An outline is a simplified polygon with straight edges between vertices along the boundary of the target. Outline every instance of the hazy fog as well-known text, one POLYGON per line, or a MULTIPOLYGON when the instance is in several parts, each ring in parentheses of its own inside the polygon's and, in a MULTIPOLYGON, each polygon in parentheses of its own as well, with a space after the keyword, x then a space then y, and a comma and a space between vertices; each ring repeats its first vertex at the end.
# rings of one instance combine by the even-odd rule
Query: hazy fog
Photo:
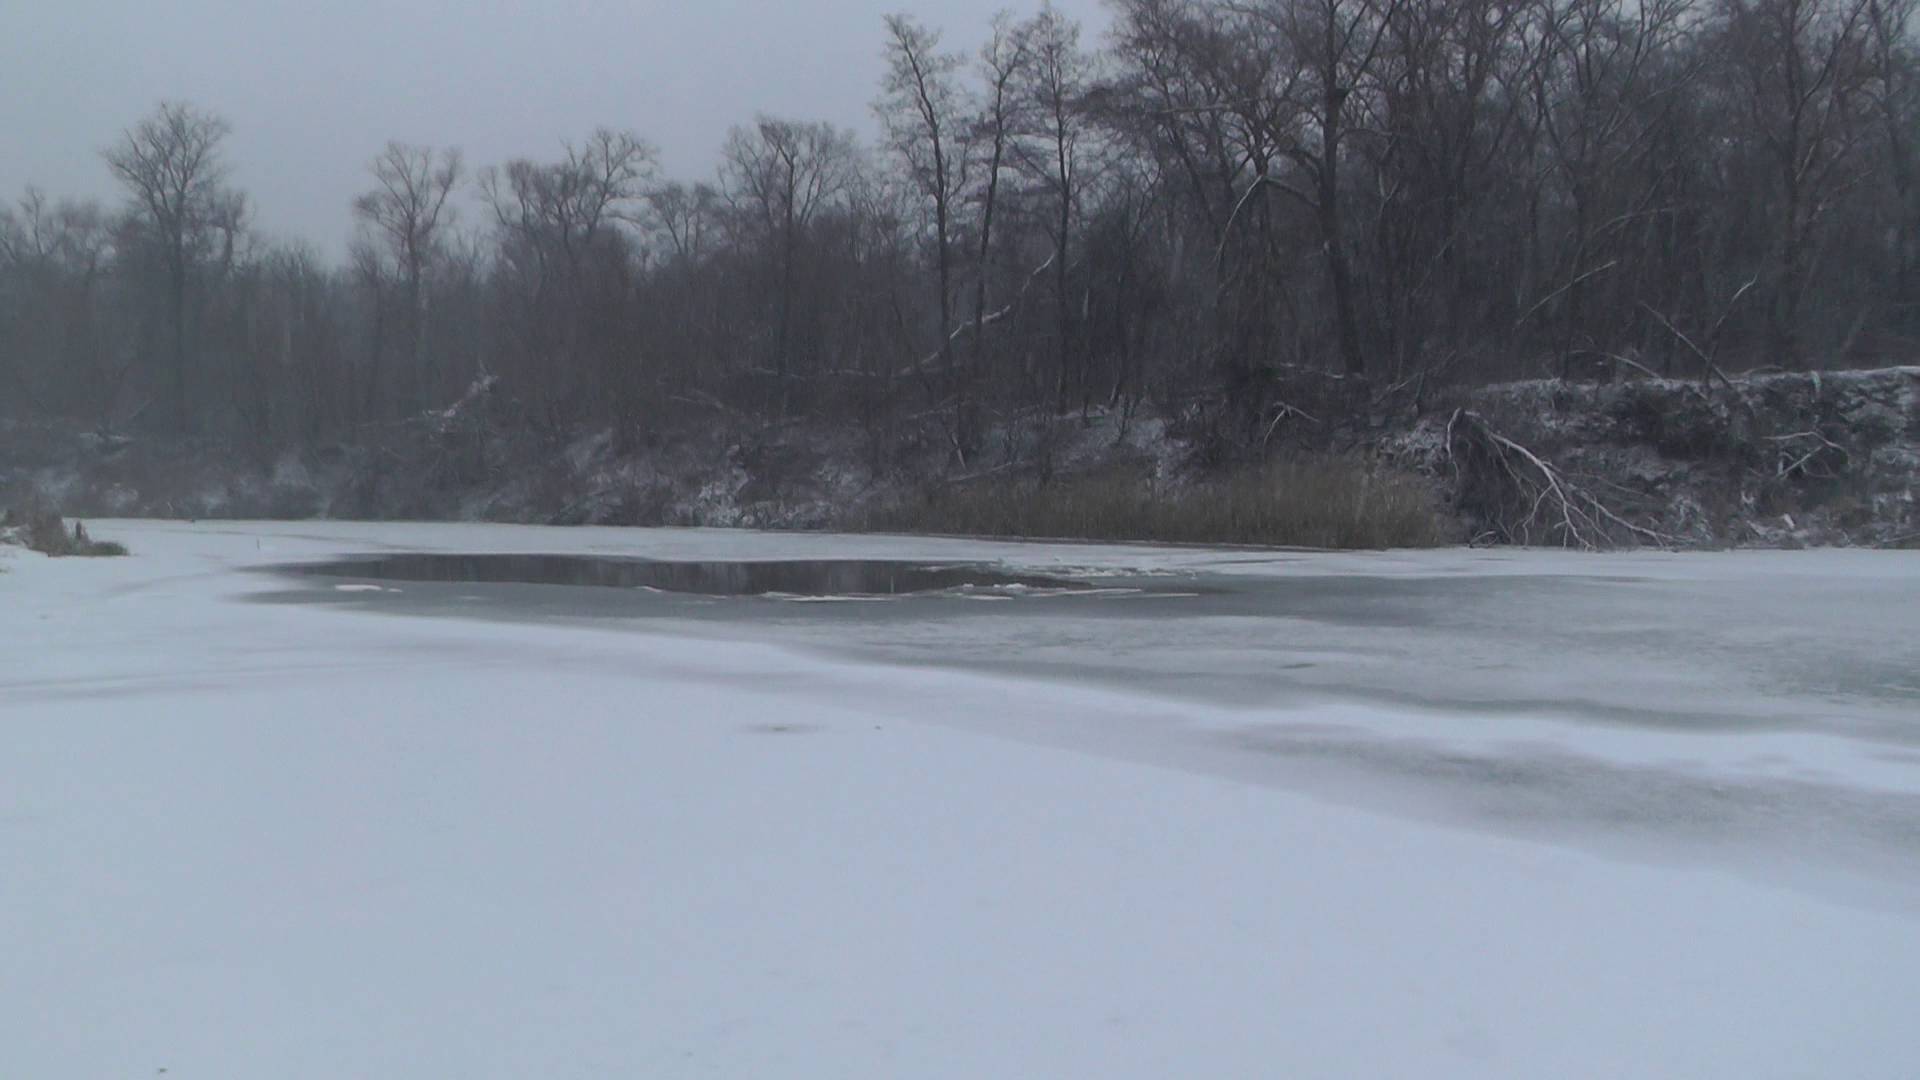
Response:
MULTIPOLYGON (((867 131, 879 73, 883 15, 903 8, 946 30, 948 45, 972 47, 1003 0, 697 0, 553 1, 337 0, 313 5, 257 0, 175 0, 160 4, 74 0, 0 0, 0 199, 11 201, 30 182, 57 194, 115 195, 97 151, 162 98, 184 98, 226 116, 235 128, 228 147, 236 183, 250 194, 260 228, 341 249, 351 229, 347 203, 368 182, 363 167, 388 138, 460 146, 476 166, 518 155, 549 155, 559 140, 604 125, 636 129, 662 148, 664 169, 678 176, 706 176, 728 127, 760 111, 833 121, 867 131)), ((1057 0, 1055 7, 1084 20, 1090 45, 1106 19, 1098 0, 1057 0)))

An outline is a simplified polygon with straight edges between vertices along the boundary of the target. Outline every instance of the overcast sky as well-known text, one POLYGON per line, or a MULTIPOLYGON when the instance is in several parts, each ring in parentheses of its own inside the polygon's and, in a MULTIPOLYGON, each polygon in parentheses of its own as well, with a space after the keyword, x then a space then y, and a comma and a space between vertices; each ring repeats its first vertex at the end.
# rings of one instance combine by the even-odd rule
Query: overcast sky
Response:
MULTIPOLYGON (((471 166, 518 156, 553 157, 562 138, 582 136, 598 125, 634 129, 661 147, 665 172, 680 177, 709 176, 728 127, 763 111, 791 117, 829 119, 871 135, 885 13, 906 9, 945 32, 948 46, 976 46, 994 10, 1011 6, 1023 16, 1035 7, 1002 0, 556 0, 303 0, 0 0, 0 197, 11 203, 30 182, 55 193, 118 198, 98 152, 161 99, 184 99, 227 117, 235 129, 227 147, 234 180, 253 200, 258 225, 271 235, 303 237, 336 254, 352 231, 348 203, 368 183, 364 166, 388 139, 462 147, 471 166)), ((1107 21, 1100 0, 1055 0, 1056 8, 1083 21, 1086 44, 1097 44, 1107 21)))

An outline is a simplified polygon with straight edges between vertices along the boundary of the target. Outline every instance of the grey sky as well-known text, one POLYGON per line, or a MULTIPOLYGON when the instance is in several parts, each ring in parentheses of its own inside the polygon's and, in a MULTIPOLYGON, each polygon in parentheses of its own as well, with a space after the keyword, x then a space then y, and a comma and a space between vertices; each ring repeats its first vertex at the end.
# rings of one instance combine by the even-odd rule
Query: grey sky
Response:
MULTIPOLYGON (((348 201, 367 184, 365 164, 388 139, 460 146, 472 165, 553 154, 561 141, 603 125, 637 130, 662 148, 665 172, 685 178, 709 175, 727 128, 760 112, 834 121, 871 134, 870 102, 877 92, 884 13, 904 9, 945 30, 948 46, 976 46, 994 10, 1038 7, 1001 0, 624 0, 465 0, 118 0, 0 0, 0 199, 10 202, 31 182, 53 193, 117 197, 98 152, 161 99, 186 99, 227 117, 235 127, 228 149, 235 180, 253 198, 259 226, 273 235, 299 235, 331 253, 341 251, 351 228, 348 201)), ((1055 8, 1083 20, 1088 45, 1096 44, 1107 19, 1099 0, 1055 0, 1055 8)))

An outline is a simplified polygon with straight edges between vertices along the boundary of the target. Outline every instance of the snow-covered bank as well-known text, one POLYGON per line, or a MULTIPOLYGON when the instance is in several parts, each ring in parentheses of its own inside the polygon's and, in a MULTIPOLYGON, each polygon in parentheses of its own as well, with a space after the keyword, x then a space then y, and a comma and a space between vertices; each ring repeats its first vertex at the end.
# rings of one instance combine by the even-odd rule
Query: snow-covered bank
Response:
MULTIPOLYGON (((1899 744, 1844 725, 1683 733, 1467 715, 1363 703, 1232 706, 1093 680, 1008 678, 991 660, 997 624, 890 623, 892 637, 953 638, 986 656, 962 670, 859 658, 732 622, 393 618, 366 609, 242 602, 281 584, 244 568, 358 550, 614 551, 685 557, 859 556, 1000 559, 1048 569, 1474 581, 1490 591, 1563 573, 1664 583, 1680 605, 1703 580, 1835 590, 1912 583, 1901 556, 1856 552, 1579 558, 1531 553, 1310 556, 694 531, 118 522, 92 526, 135 554, 103 563, 0 556, 0 1076, 328 1077, 881 1076, 1914 1076, 1920 1069, 1908 1003, 1920 963, 1920 874, 1876 864, 1853 873, 1780 850, 1790 888, 1677 843, 1659 860, 1543 834, 1418 820, 1418 802, 1355 802, 1267 768, 1267 749, 1191 749, 1170 728, 1336 740, 1439 741, 1497 764, 1547 742, 1573 763, 1668 761, 1681 738, 1710 782, 1740 785, 1810 767, 1871 797, 1899 800, 1920 789, 1899 744)), ((1091 617, 1070 625, 1082 652, 1133 648, 1091 617)), ((1411 663, 1411 626, 1386 651, 1411 663)))
MULTIPOLYGON (((962 469, 942 439, 906 428, 884 446, 836 424, 800 419, 778 424, 687 420, 648 446, 625 446, 604 429, 540 435, 488 420, 481 409, 432 412, 340 444, 265 449, 154 435, 110 436, 69 425, 0 420, 0 507, 43 504, 70 517, 421 519, 568 524, 741 526, 814 529, 917 516, 896 512, 971 483, 1048 474, 1052 492, 1192 491, 1230 476, 1268 485, 1259 464, 1271 456, 1356 455, 1407 473, 1411 492, 1432 488, 1445 512, 1435 531, 1494 542, 1576 546, 1920 546, 1920 367, 1743 376, 1704 387, 1692 380, 1644 379, 1602 383, 1550 379, 1427 392, 1424 381, 1385 388, 1303 375, 1165 417, 1110 412, 1031 418, 990 436, 962 469)), ((1110 523, 1094 535, 1155 535, 1148 516, 1110 523)))
POLYGON ((1549 379, 1493 385, 1455 396, 1466 415, 1440 410, 1417 421, 1406 435, 1388 439, 1401 461, 1447 477, 1455 504, 1475 526, 1503 542, 1565 544, 1599 540, 1691 546, 1920 546, 1920 366, 1872 370, 1754 374, 1711 383, 1671 379, 1637 379, 1599 383, 1549 379), (1544 466, 1606 507, 1602 513, 1576 494, 1570 518, 1541 471, 1544 466), (1464 435, 1476 427, 1516 440, 1502 448, 1463 446, 1464 435))

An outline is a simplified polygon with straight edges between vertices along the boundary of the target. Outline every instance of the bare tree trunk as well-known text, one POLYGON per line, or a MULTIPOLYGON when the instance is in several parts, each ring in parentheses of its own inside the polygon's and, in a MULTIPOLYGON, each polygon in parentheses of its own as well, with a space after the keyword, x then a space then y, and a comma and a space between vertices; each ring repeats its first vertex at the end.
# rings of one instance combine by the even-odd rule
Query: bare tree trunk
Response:
POLYGON ((171 255, 169 270, 169 295, 171 342, 170 357, 175 426, 180 432, 187 432, 191 426, 188 398, 186 330, 186 272, 183 253, 176 247, 171 255))
POLYGON ((1055 254, 1056 341, 1059 376, 1059 410, 1065 412, 1067 384, 1072 355, 1070 335, 1072 322, 1068 272, 1069 232, 1071 221, 1071 176, 1067 165, 1065 140, 1057 142, 1060 189, 1055 254))
POLYGON ((1326 112, 1322 128, 1322 151, 1317 199, 1318 219, 1337 326, 1339 348, 1346 374, 1364 377, 1366 368, 1359 335, 1351 272, 1344 248, 1338 172, 1340 125, 1339 114, 1345 93, 1333 84, 1329 71, 1329 88, 1325 98, 1326 112))
POLYGON ((989 170, 989 177, 984 197, 980 238, 978 248, 978 267, 974 296, 973 365, 977 370, 984 348, 984 334, 987 300, 992 231, 1004 149, 1004 137, 997 133, 989 170))

